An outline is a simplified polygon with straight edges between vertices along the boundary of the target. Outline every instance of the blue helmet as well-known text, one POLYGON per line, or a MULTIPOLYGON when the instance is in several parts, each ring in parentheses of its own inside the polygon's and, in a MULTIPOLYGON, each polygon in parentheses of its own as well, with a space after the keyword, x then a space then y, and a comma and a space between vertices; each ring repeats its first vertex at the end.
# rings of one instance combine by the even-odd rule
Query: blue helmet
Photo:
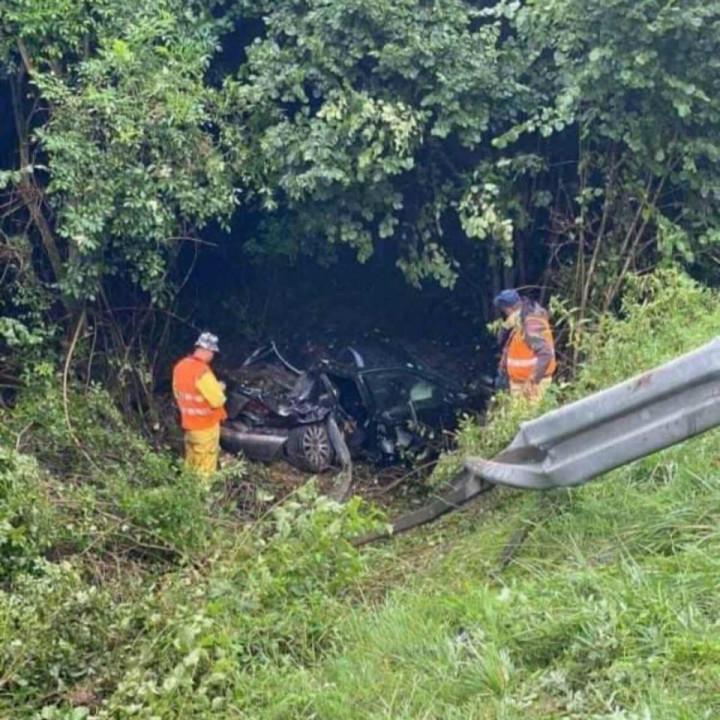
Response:
POLYGON ((509 308, 518 305, 521 301, 521 297, 517 290, 513 289, 505 289, 495 297, 493 303, 496 308, 509 308))

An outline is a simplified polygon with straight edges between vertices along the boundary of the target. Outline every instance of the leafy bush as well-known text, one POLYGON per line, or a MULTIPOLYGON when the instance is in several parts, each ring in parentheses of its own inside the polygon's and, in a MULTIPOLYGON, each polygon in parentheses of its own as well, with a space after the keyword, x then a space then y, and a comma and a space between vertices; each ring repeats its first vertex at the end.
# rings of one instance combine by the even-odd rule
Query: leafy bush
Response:
POLYGON ((15 438, 27 447, 39 447, 43 465, 65 475, 44 473, 36 462, 9 449, 0 452, 0 514, 2 531, 0 566, 6 585, 0 596, 0 711, 12 709, 13 718, 50 718, 197 717, 231 706, 251 707, 256 691, 249 689, 256 673, 297 663, 313 663, 331 647, 335 624, 346 610, 342 597, 366 570, 362 556, 346 541, 379 521, 358 498, 342 506, 321 495, 311 482, 254 525, 231 523, 230 509, 212 505, 194 477, 182 474, 168 458, 152 459, 152 452, 115 417, 102 393, 91 391, 85 412, 74 412, 79 396, 71 395, 73 428, 82 442, 82 452, 51 421, 63 417, 57 407, 59 395, 50 388, 41 396, 25 393, 4 431, 9 436, 30 423, 43 424, 43 440, 31 431, 15 438), (98 409, 103 411, 103 425, 89 426, 98 409), (200 565, 201 552, 213 551, 200 565))
POLYGON ((342 506, 318 494, 312 482, 272 513, 271 533, 264 537, 262 527, 240 537, 235 547, 216 559, 209 574, 203 578, 192 575, 181 576, 161 600, 165 610, 161 626, 155 630, 156 640, 143 646, 140 658, 128 668, 116 692, 107 702, 108 717, 198 717, 234 707, 251 710, 259 692, 254 677, 270 669, 277 673, 295 664, 314 663, 332 644, 335 624, 343 613, 342 594, 358 580, 366 568, 361 555, 346 540, 366 530, 378 520, 357 498, 342 506))
POLYGON ((50 363, 38 363, 26 369, 23 388, 10 414, 6 412, 0 436, 14 442, 21 432, 21 447, 37 458, 40 463, 50 469, 67 476, 75 474, 85 477, 96 474, 99 469, 104 471, 133 467, 132 479, 140 485, 166 481, 169 468, 166 456, 154 452, 125 422, 110 395, 97 385, 80 388, 71 383, 67 389, 67 403, 64 394, 62 381, 50 363))
POLYGON ((55 526, 55 540, 65 554, 90 547, 107 550, 153 552, 163 559, 181 556, 203 549, 214 527, 208 517, 207 496, 193 476, 183 471, 175 457, 152 448, 127 425, 108 394, 95 385, 83 391, 71 385, 65 403, 61 383, 48 365, 39 365, 26 375, 26 386, 11 413, 7 414, 0 436, 19 444, 26 453, 31 453, 48 473, 48 481, 53 488, 55 506, 63 511, 55 526))
POLYGON ((18 572, 31 572, 37 568, 44 552, 48 550, 55 538, 55 522, 56 518, 47 496, 46 488, 41 479, 39 469, 33 459, 19 454, 0 445, 0 582, 10 579, 18 572))
POLYGON ((28 703, 36 707, 39 699, 45 696, 62 696, 73 687, 85 681, 94 682, 108 656, 113 654, 113 634, 112 623, 115 612, 112 596, 109 592, 85 581, 79 569, 68 562, 58 563, 44 563, 38 576, 18 576, 11 591, 0 591, 0 664, 2 681, 0 685, 0 707, 16 708, 13 717, 21 717, 19 709, 28 703))
POLYGON ((602 318, 593 332, 585 334, 581 350, 586 362, 569 394, 572 398, 581 397, 596 389, 603 388, 657 366, 694 349, 714 338, 717 334, 720 320, 720 298, 718 294, 699 284, 682 272, 669 268, 644 276, 630 276, 623 299, 620 320, 609 315, 602 318))

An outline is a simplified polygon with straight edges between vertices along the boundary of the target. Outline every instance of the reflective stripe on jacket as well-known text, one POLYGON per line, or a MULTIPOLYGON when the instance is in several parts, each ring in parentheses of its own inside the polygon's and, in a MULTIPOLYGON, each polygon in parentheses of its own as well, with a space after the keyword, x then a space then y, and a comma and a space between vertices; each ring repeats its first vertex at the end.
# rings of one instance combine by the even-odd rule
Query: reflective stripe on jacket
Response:
POLYGON ((523 383, 529 380, 538 382, 553 375, 556 369, 556 362, 554 352, 554 340, 549 321, 545 312, 541 309, 525 316, 522 321, 521 326, 513 330, 508 341, 505 362, 508 377, 512 382, 523 383), (547 364, 543 371, 539 366, 538 346, 544 346, 542 355, 549 355, 545 360, 547 364), (542 377, 537 377, 538 371, 542 372, 542 377))
POLYGON ((213 408, 210 403, 198 390, 198 381, 207 373, 212 373, 208 364, 192 355, 183 359, 176 364, 173 371, 173 391, 175 399, 181 414, 181 425, 184 430, 205 430, 217 425, 228 417, 223 407, 213 408))

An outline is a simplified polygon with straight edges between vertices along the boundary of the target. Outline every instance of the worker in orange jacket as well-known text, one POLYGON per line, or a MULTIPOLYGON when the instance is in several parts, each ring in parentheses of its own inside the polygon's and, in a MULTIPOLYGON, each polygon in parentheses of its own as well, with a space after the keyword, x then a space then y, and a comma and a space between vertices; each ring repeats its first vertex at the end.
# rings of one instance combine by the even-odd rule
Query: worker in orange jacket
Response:
POLYGON ((551 383, 556 367, 554 339, 547 311, 531 299, 521 296, 516 289, 508 289, 501 292, 494 300, 494 305, 503 313, 504 321, 498 340, 502 349, 499 374, 507 378, 511 395, 523 397, 532 404, 540 402, 551 383))
POLYGON ((177 363, 173 370, 173 393, 181 415, 181 423, 185 438, 185 461, 187 466, 195 470, 200 477, 208 481, 217 469, 219 454, 220 424, 227 416, 225 409, 226 398, 224 384, 218 381, 210 366, 214 356, 219 350, 217 336, 204 331, 196 341, 194 352, 177 363))

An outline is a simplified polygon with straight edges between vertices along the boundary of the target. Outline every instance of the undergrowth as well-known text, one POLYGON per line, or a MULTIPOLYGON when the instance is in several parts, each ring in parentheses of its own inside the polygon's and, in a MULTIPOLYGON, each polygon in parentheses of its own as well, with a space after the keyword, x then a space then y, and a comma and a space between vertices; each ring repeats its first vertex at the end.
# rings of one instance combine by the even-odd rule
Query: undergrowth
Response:
POLYGON ((263 488, 258 485, 254 517, 240 512, 235 486, 253 481, 241 461, 224 469, 209 492, 168 453, 151 447, 126 426, 101 388, 72 388, 66 400, 56 376, 43 365, 27 375, 26 387, 13 409, 0 419, 0 717, 54 719, 207 717, 221 710, 230 714, 241 676, 250 679, 259 668, 311 663, 333 642, 334 620, 343 613, 343 597, 366 569, 364 559, 346 540, 376 525, 380 517, 357 498, 342 506, 321 495, 312 480, 277 505, 270 505, 263 488))
MULTIPOLYGON (((53 372, 36 371, 15 408, 0 420, 0 717, 66 720, 125 718, 439 719, 549 718, 622 720, 719 718, 720 712, 720 612, 716 598, 720 580, 720 437, 716 431, 619 470, 585 488, 542 494, 499 492, 490 507, 476 506, 384 546, 359 552, 346 541, 379 521, 377 515, 357 499, 341 507, 319 494, 313 482, 252 519, 238 514, 230 486, 257 481, 243 464, 231 468, 208 494, 167 453, 153 449, 124 426, 101 389, 73 389, 66 404, 53 372)), ((604 319, 583 348, 584 366, 574 384, 558 388, 539 412, 645 370, 712 339, 720 322, 720 298, 677 273, 665 272, 635 281, 627 294, 620 319, 604 319)), ((491 456, 511 439, 528 410, 501 398, 483 428, 468 420, 460 433, 460 453, 445 460, 438 481, 467 453, 491 456)))

